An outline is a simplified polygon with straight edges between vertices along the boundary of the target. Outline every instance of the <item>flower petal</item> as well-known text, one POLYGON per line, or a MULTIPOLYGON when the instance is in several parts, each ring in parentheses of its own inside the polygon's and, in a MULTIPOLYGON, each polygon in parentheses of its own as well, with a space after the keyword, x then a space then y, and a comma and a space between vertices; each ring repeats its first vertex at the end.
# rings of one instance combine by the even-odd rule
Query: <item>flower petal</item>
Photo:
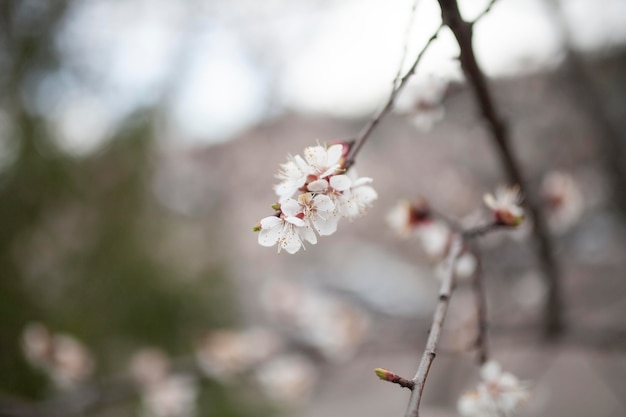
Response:
POLYGON ((334 175, 334 176, 330 178, 330 184, 332 188, 338 191, 344 191, 348 189, 352 186, 352 182, 348 176, 346 175, 334 175))
POLYGON ((337 228, 339 217, 335 215, 329 214, 326 216, 316 216, 311 220, 314 226, 320 236, 328 236, 334 234, 337 228))
POLYGON ((293 254, 299 251, 302 245, 302 242, 300 237, 293 226, 286 228, 285 232, 281 241, 280 242, 281 247, 287 251, 288 253, 293 254))
POLYGON ((290 216, 285 218, 285 221, 297 227, 303 227, 306 225, 305 224, 304 220, 298 217, 292 216, 290 216))
POLYGON ((318 212, 330 212, 334 211, 335 207, 335 206, 331 199, 326 195, 317 195, 317 196, 313 198, 313 204, 318 212))
POLYGON ((297 230, 301 237, 306 240, 312 244, 316 244, 317 242, 317 237, 314 232, 312 228, 308 225, 304 227, 298 228, 297 230))
POLYGON ((378 194, 372 187, 368 186, 361 186, 352 190, 352 195, 357 199, 358 203, 362 205, 369 206, 374 201, 378 198, 378 194))
POLYGON ((333 166, 338 164, 343 154, 343 145, 341 144, 331 145, 327 150, 327 157, 326 164, 328 167, 333 166))
POLYGON ((293 217, 302 211, 302 207, 297 200, 291 198, 287 198, 283 201, 281 201, 281 210, 285 215, 287 217, 293 217))
POLYGON ((282 235, 283 229, 283 221, 275 216, 270 216, 272 217, 267 217, 261 220, 261 229, 258 235, 258 242, 261 246, 270 247, 275 245, 280 239, 282 235))
POLYGON ((312 192, 320 193, 325 191, 328 189, 329 185, 328 181, 327 181, 323 179, 319 179, 308 184, 307 189, 312 192))

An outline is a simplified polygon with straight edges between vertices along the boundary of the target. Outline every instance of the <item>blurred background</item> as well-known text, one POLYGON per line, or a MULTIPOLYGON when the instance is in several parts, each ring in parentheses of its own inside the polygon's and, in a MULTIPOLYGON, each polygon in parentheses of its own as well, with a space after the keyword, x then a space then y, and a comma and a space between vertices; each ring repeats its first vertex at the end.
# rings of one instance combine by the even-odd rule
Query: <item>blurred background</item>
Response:
MULTIPOLYGON (((372 370, 383 366, 410 378, 419 363, 437 294, 436 262, 413 240, 399 240, 384 219, 397 200, 425 196, 435 208, 462 222, 481 219, 482 195, 504 181, 503 172, 457 63, 458 49, 449 30, 433 43, 402 101, 407 107, 385 119, 356 161, 359 174, 372 177, 380 198, 363 219, 341 225, 339 232, 293 256, 257 245, 253 225, 272 212, 274 175, 288 154, 300 154, 305 146, 353 138, 386 99, 400 65, 406 69, 441 21, 436 0, 267 0, 5 0, 0 5, 0 383, 0 415, 241 416, 403 415, 409 396, 396 386, 378 381, 372 370)), ((626 1, 614 0, 499 0, 475 28, 476 55, 491 79, 496 102, 509 123, 515 151, 535 193, 543 197, 562 269, 567 327, 562 339, 548 343, 541 339, 541 308, 544 292, 527 232, 497 233, 480 241, 488 297, 491 355, 532 387, 532 399, 521 415, 626 416, 626 228, 626 1)), ((424 416, 454 416, 459 394, 476 384, 478 371, 471 350, 476 324, 470 285, 462 282, 453 298, 441 352, 432 369, 423 406, 424 416)), ((459 1, 467 20, 479 15, 489 1, 459 1)))

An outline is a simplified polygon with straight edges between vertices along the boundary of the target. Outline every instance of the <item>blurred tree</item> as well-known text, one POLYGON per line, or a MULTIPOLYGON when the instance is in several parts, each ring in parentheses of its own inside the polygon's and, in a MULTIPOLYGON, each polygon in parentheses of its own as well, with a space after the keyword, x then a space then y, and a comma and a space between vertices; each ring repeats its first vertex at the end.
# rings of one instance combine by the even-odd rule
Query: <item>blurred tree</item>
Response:
MULTIPOLYGON (((2 141, 17 151, 0 173, 0 339, 0 390, 12 396, 41 399, 47 389, 45 378, 25 363, 19 343, 23 328, 29 321, 42 321, 54 331, 68 331, 83 341, 95 354, 100 376, 120 372, 134 349, 148 345, 159 346, 171 354, 190 354, 194 337, 201 332, 233 323, 232 296, 223 265, 211 264, 191 278, 156 256, 154 247, 168 236, 164 226, 176 222, 172 216, 157 208, 149 189, 152 170, 152 113, 149 109, 134 115, 121 126, 108 146, 95 155, 77 158, 67 154, 57 148, 44 119, 29 108, 26 86, 35 76, 53 72, 61 66, 54 44, 54 36, 71 5, 68 1, 24 1, 5 1, 0 8, 0 87, 5 93, 0 100, 0 114, 9 126, 2 141)), ((205 384, 203 396, 211 399, 216 408, 203 410, 203 415, 244 415, 252 414, 225 390, 215 384, 205 384)))

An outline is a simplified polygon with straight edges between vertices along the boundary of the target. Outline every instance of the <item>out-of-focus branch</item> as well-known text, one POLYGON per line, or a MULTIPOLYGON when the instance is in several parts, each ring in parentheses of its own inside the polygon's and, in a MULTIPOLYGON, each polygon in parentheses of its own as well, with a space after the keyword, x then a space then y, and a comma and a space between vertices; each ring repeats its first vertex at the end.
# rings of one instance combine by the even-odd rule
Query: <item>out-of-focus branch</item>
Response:
POLYGON ((472 21, 472 25, 476 23, 489 13, 494 5, 498 0, 491 0, 487 7, 472 21))
POLYGON ((438 0, 441 7, 443 21, 452 31, 460 47, 460 62, 465 75, 471 86, 483 117, 489 127, 494 144, 509 181, 520 186, 526 197, 526 206, 534 226, 534 236, 536 243, 537 253, 547 287, 547 294, 544 315, 546 336, 555 336, 561 333, 564 326, 562 314, 563 307, 559 268, 554 253, 554 249, 548 233, 547 223, 538 203, 528 191, 528 187, 520 166, 514 156, 510 143, 507 127, 496 108, 487 85, 486 78, 476 60, 472 45, 473 29, 474 22, 467 22, 461 16, 456 0, 438 0))
POLYGON ((409 40, 411 31, 415 17, 418 4, 421 0, 414 0, 410 13, 406 28, 405 30, 402 53, 397 72, 393 82, 393 89, 395 89, 402 76, 402 69, 403 69, 408 51, 409 40))
POLYGON ((355 158, 362 147, 373 131, 380 122, 391 110, 398 95, 406 85, 411 77, 415 72, 417 67, 425 53, 438 36, 443 26, 444 25, 440 25, 432 36, 428 40, 422 49, 418 54, 411 67, 397 83, 395 81, 393 88, 387 101, 384 105, 372 118, 361 131, 355 140, 346 158, 344 165, 346 169, 350 168, 355 162, 355 158))
POLYGON ((477 353, 477 360, 480 365, 484 364, 488 358, 487 327, 487 319, 486 298, 483 280, 483 273, 480 252, 476 244, 469 244, 475 256, 477 261, 476 269, 472 278, 472 290, 475 299, 477 320, 477 333, 475 342, 475 346, 477 353))

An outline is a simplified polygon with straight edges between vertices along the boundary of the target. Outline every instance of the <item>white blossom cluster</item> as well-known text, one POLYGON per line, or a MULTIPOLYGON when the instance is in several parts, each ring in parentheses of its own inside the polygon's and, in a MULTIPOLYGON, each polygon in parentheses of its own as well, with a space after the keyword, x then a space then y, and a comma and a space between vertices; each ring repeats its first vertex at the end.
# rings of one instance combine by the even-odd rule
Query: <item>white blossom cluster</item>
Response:
POLYGON ((467 392, 462 395, 457 403, 457 407, 460 414, 465 417, 507 417, 516 414, 522 406, 529 400, 530 394, 528 388, 514 375, 507 372, 503 372, 501 367, 496 361, 489 361, 482 366, 481 371, 481 381, 475 389, 467 392))
POLYGON ((242 329, 223 329, 211 331, 197 341, 195 355, 199 368, 209 378, 231 383, 239 378, 252 377, 263 392, 272 400, 288 406, 297 406, 311 397, 319 378, 319 360, 323 359, 330 364, 350 360, 368 335, 370 320, 364 312, 347 301, 287 280, 271 279, 260 290, 261 302, 269 327, 256 326, 242 329), (309 356, 314 352, 315 361, 309 356))
POLYGON ((303 157, 297 155, 281 165, 277 178, 282 181, 274 187, 279 199, 272 207, 278 211, 275 215, 263 218, 254 230, 259 232, 258 241, 260 245, 270 247, 278 244, 278 252, 284 250, 291 254, 298 252, 305 241, 316 245, 318 236, 328 236, 335 232, 340 218, 354 219, 362 215, 378 196, 375 190, 370 186, 371 178, 357 176, 353 169, 347 172, 344 168, 345 158, 349 145, 337 144, 327 147, 318 145, 305 148, 303 157))
POLYGON ((293 353, 286 355, 276 357, 262 364, 256 370, 254 375, 256 380, 264 393, 271 399, 279 403, 292 406, 300 404, 308 399, 312 395, 320 376, 316 365, 309 359, 305 356, 293 353))
POLYGON ((311 395, 318 381, 319 373, 312 360, 301 354, 289 351, 281 336, 267 329, 259 327, 254 327, 249 329, 237 330, 219 330, 208 334, 200 340, 196 347, 196 359, 200 368, 207 377, 212 378, 225 382, 232 382, 234 378, 252 376, 260 389, 268 398, 279 403, 290 406, 296 406, 307 400, 311 395))
POLYGON ((62 333, 52 334, 46 326, 40 323, 29 323, 24 330, 22 338, 22 346, 24 354, 31 365, 44 371, 57 387, 63 389, 72 389, 84 382, 92 375, 95 365, 92 355, 89 351, 81 342, 71 335, 62 333))
POLYGON ((367 337, 370 326, 369 317, 360 309, 349 302, 286 280, 271 280, 264 285, 261 292, 261 301, 269 319, 281 329, 289 333, 289 336, 314 349, 327 360, 333 362, 340 362, 348 360, 353 357, 358 348, 367 337))
MULTIPOLYGON (((446 223, 431 216, 427 204, 423 199, 414 204, 407 201, 401 201, 387 214, 387 221, 390 227, 402 237, 416 237, 424 252, 436 266, 436 274, 441 277, 445 276, 445 269, 444 262, 450 251, 454 233, 446 223)), ((476 270, 478 263, 476 256, 470 251, 468 247, 464 246, 455 264, 455 271, 457 278, 470 278, 476 270)))
POLYGON ((130 364, 130 371, 133 378, 139 387, 141 399, 141 417, 193 417, 196 413, 196 406, 199 389, 195 378, 188 375, 172 373, 170 359, 163 351, 157 348, 144 348, 136 353, 133 357, 130 364))
POLYGON ((258 327, 241 330, 225 329, 214 331, 204 336, 196 345, 196 359, 202 371, 208 376, 220 379, 227 379, 248 371, 276 354, 283 348, 283 344, 278 335, 268 329, 258 327))

